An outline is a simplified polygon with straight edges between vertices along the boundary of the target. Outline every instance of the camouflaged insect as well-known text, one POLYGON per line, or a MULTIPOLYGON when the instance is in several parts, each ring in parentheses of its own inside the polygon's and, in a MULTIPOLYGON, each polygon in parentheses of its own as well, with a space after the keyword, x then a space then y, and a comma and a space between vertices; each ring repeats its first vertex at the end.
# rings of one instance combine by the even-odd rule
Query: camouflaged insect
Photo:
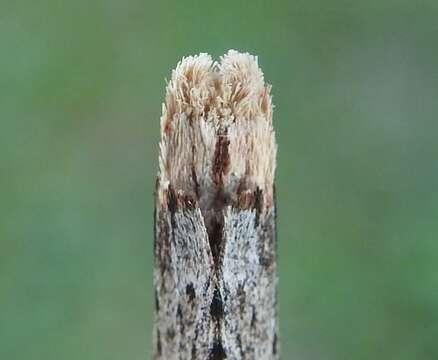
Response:
POLYGON ((231 50, 216 63, 206 54, 184 58, 173 72, 167 87, 161 120, 161 134, 158 177, 156 191, 155 232, 155 268, 156 314, 154 334, 154 360, 239 360, 243 359, 266 360, 278 359, 276 304, 276 246, 274 180, 277 147, 272 122, 272 105, 269 86, 266 85, 256 57, 231 50))

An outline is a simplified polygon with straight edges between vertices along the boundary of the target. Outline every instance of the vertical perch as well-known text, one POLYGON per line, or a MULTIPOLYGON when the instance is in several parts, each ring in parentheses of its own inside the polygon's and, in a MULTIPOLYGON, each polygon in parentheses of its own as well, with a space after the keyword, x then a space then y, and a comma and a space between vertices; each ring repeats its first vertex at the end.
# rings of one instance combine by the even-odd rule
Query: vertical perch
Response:
POLYGON ((256 57, 231 50, 216 63, 206 54, 184 58, 173 72, 167 87, 161 120, 161 134, 156 198, 155 247, 155 271, 156 313, 154 335, 154 360, 214 360, 229 359, 278 360, 276 309, 276 245, 274 179, 277 147, 272 122, 272 109, 270 86, 266 85, 256 57))

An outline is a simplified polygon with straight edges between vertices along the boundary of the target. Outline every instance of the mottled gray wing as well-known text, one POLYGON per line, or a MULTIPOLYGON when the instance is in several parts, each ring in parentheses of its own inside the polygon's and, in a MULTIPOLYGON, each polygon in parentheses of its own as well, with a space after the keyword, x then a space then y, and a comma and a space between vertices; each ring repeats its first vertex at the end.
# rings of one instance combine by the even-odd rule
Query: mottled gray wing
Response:
POLYGON ((212 345, 211 318, 209 311, 213 296, 212 273, 213 266, 203 219, 199 208, 179 210, 171 209, 157 211, 155 253, 156 257, 155 270, 155 278, 156 300, 155 359, 175 360, 186 359, 207 359, 209 350, 212 345))
POLYGON ((224 316, 221 325, 222 342, 229 359, 273 360, 278 358, 277 343, 276 306, 276 287, 277 281, 275 263, 275 218, 274 209, 268 213, 259 215, 256 209, 241 210, 229 207, 225 213, 224 226, 224 249, 221 267, 220 289, 223 299, 224 316))

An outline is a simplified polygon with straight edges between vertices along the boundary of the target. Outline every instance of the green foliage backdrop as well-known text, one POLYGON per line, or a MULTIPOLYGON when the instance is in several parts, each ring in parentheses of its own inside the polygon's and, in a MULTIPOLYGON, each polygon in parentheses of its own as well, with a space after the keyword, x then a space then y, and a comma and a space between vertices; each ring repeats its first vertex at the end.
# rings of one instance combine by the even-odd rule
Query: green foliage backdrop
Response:
POLYGON ((149 1, 145 0, 1 1, 0 8, 0 359, 89 360, 150 359, 153 298, 152 285, 153 197, 161 105, 166 76, 182 56, 206 51, 217 57, 232 48, 257 54, 268 81, 272 83, 276 108, 274 117, 279 143, 278 178, 281 346, 284 359, 425 360, 438 359, 438 44, 438 1, 323 1, 149 1))

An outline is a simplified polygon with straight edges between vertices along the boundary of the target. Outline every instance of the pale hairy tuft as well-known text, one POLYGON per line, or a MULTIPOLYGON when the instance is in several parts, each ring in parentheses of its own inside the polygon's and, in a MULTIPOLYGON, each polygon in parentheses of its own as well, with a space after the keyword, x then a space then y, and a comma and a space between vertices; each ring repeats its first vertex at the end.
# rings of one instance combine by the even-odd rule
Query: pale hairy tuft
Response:
POLYGON ((171 188, 179 195, 190 197, 201 204, 211 203, 215 193, 220 189, 234 201, 237 191, 247 191, 262 190, 267 203, 272 203, 274 177, 277 147, 272 122, 272 105, 270 93, 270 86, 265 84, 256 56, 231 50, 216 63, 207 53, 183 58, 177 65, 167 86, 161 121, 161 132, 158 187, 158 203, 164 201, 163 194, 171 188))
POLYGON ((262 72, 258 65, 258 58, 247 53, 240 53, 234 50, 230 50, 227 54, 221 57, 221 61, 219 65, 219 73, 221 78, 222 88, 221 86, 222 93, 221 97, 233 111, 235 116, 241 118, 250 118, 264 112, 261 108, 265 93, 268 90, 264 82, 264 77, 262 72))

